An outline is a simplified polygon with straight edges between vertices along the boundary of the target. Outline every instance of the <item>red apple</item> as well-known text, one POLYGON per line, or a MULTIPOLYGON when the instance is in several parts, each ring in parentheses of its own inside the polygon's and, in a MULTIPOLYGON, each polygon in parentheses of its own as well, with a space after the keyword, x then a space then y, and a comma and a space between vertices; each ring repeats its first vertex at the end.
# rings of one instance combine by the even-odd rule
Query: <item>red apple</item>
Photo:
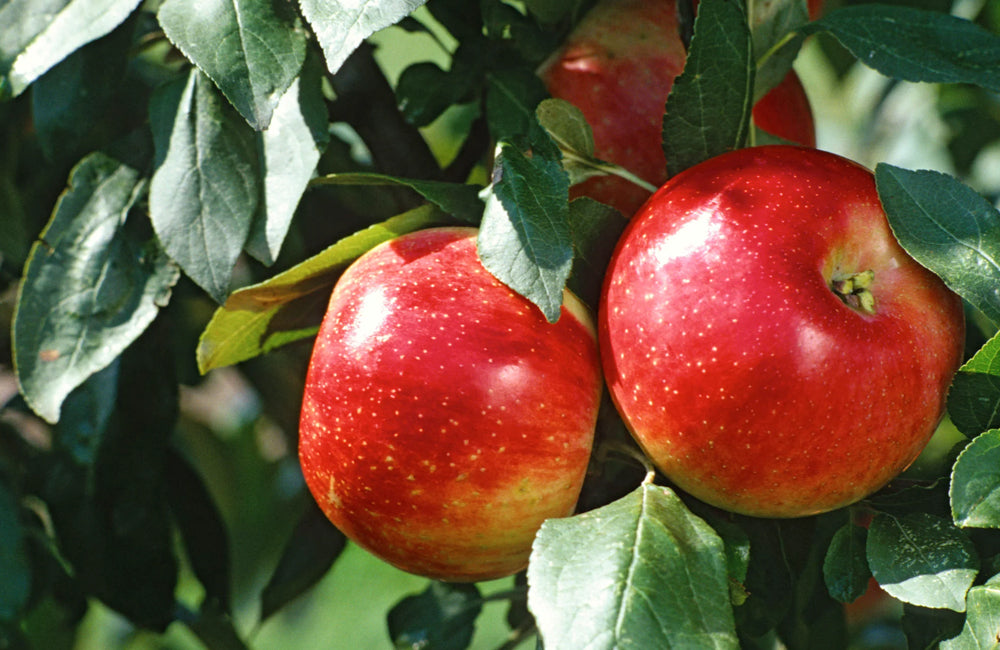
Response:
POLYGON ((439 227, 402 236, 374 248, 349 267, 335 287, 312 353, 301 412, 299 454, 307 486, 329 519, 354 542, 405 571, 447 581, 476 581, 512 574, 526 566, 535 533, 545 519, 572 514, 588 463, 602 386, 595 327, 583 304, 567 290, 560 320, 550 325, 536 307, 499 282, 481 265, 476 252, 476 229, 439 227))
MULTIPOLYGON (((675 0, 601 0, 584 17, 561 47, 538 70, 552 97, 563 99, 578 107, 593 129, 596 157, 620 165, 658 188, 666 179, 666 161, 662 146, 662 122, 665 103, 675 78, 683 69, 687 54, 680 38, 675 0)), ((815 146, 815 127, 809 102, 795 73, 791 71, 785 81, 758 102, 753 114, 763 128, 784 139, 807 146, 815 146)), ((620 177, 603 176, 590 179, 573 187, 572 196, 588 196, 613 206, 629 217, 650 195, 648 191, 620 177)))
POLYGON ((961 300, 901 249, 890 230, 870 171, 839 156, 807 148, 774 146, 743 149, 716 157, 672 177, 632 219, 617 246, 608 269, 599 314, 600 341, 606 382, 628 428, 653 461, 676 485, 704 501, 734 512, 769 517, 795 517, 826 511, 855 502, 884 485, 916 459, 942 417, 947 389, 962 357, 964 324, 961 300))

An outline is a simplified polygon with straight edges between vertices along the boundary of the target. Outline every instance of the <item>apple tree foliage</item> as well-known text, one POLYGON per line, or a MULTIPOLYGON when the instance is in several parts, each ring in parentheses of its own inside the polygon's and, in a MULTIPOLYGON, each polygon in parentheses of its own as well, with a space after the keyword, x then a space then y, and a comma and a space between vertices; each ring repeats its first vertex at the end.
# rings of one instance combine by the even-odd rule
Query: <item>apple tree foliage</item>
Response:
MULTIPOLYGON (((301 481, 291 480, 297 523, 284 514, 274 545, 285 550, 270 565, 252 552, 254 535, 234 534, 217 496, 229 477, 197 450, 190 396, 213 369, 235 369, 294 450, 297 410, 308 351, 332 286, 346 266, 372 246, 405 232, 440 224, 478 224, 484 266, 554 319, 565 285, 595 306, 606 260, 623 225, 622 215, 590 199, 569 200, 569 185, 596 173, 629 173, 594 159, 590 129, 574 107, 549 98, 534 71, 590 6, 588 0, 298 0, 161 0, 6 0, 0 6, 0 321, 0 549, 0 647, 48 647, 58 626, 65 645, 93 602, 101 602, 136 628, 159 633, 176 622, 210 648, 252 648, 252 628, 233 620, 234 601, 254 600, 259 624, 313 587, 332 567, 348 542, 308 504, 301 481), (429 35, 439 55, 388 75, 376 47, 404 34, 429 35), (257 559, 267 578, 237 594, 231 570, 236 557, 257 559), (197 597, 179 596, 182 577, 201 586, 197 597), (452 149, 438 147, 443 122, 452 149)), ((898 608, 889 625, 913 647, 993 648, 1000 628, 1000 292, 1000 197, 969 186, 970 174, 1000 143, 1000 5, 994 1, 899 0, 886 4, 830 0, 823 18, 809 23, 804 1, 701 0, 697 21, 682 2, 689 61, 667 102, 662 136, 672 174, 719 153, 758 141, 749 121, 752 102, 783 77, 808 38, 818 40, 843 70, 857 61, 895 82, 935 84, 948 132, 949 173, 877 165, 879 193, 901 245, 965 299, 969 318, 967 358, 949 394, 948 444, 932 459, 855 506, 803 520, 768 520, 730 515, 697 502, 645 469, 611 405, 602 412, 591 471, 575 517, 547 522, 537 536, 530 565, 505 592, 485 594, 481 586, 431 583, 385 612, 387 637, 398 647, 467 648, 485 602, 509 600, 510 647, 625 648, 845 647, 864 633, 845 624, 844 607, 876 583, 898 608)), ((252 490, 236 494, 245 511, 275 498, 252 490)), ((256 519, 260 536, 275 534, 266 518, 256 519)))

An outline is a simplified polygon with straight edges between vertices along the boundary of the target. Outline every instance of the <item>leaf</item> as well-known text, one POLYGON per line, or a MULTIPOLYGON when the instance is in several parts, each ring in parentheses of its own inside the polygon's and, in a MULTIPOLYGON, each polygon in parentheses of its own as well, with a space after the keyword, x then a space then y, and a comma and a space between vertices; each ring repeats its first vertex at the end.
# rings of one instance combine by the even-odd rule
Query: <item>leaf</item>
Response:
POLYGON ((547 136, 539 123, 535 112, 540 102, 549 96, 542 80, 528 68, 517 67, 491 71, 487 76, 487 82, 485 100, 486 114, 490 132, 496 141, 508 140, 526 149, 529 145, 542 155, 552 158, 558 157, 558 151, 554 142, 547 136))
POLYGON ((0 475, 0 575, 4 576, 0 583, 0 624, 18 621, 26 606, 31 593, 32 575, 26 540, 20 519, 20 507, 18 501, 7 482, 0 475))
POLYGON ((915 513, 899 517, 880 514, 873 519, 869 529, 867 545, 868 563, 876 580, 887 593, 901 601, 925 607, 965 611, 965 595, 978 573, 978 556, 972 543, 963 531, 955 527, 947 520, 925 513, 915 513))
POLYGON ((722 541, 706 523, 690 513, 668 488, 645 484, 628 495, 608 505, 571 518, 546 520, 536 537, 528 569, 529 607, 536 619, 546 649, 638 649, 677 647, 738 648, 729 596, 725 554, 722 541))
POLYGON ((967 20, 944 13, 902 6, 876 5, 842 7, 803 27, 802 33, 809 34, 827 30, 864 64, 887 76, 907 81, 941 83, 968 83, 1000 93, 1000 37, 967 20))
POLYGON ((69 394, 64 402, 60 419, 53 428, 53 441, 55 447, 65 452, 76 462, 83 466, 91 466, 96 462, 101 444, 113 413, 118 391, 120 358, 113 361, 106 367, 92 375, 69 394))
POLYGON ((299 73, 305 59, 307 35, 290 3, 278 0, 164 0, 158 11, 158 19, 166 35, 175 46, 213 81, 239 112, 256 131, 267 128, 279 100, 299 73))
POLYGON ((209 80, 193 68, 188 77, 157 89, 151 102, 150 115, 157 161, 150 188, 150 215, 156 233, 167 252, 191 279, 219 303, 224 301, 230 287, 232 269, 247 240, 258 202, 260 173, 255 134, 217 93, 209 80))
POLYGON ((395 648, 432 648, 436 650, 464 650, 472 640, 475 621, 482 609, 482 598, 475 584, 451 584, 433 581, 425 591, 418 595, 408 596, 395 605, 389 612, 387 618, 389 633, 395 648))
POLYGON ((1000 212, 974 190, 948 175, 933 170, 912 171, 880 163, 874 170, 878 192, 893 231, 903 248, 920 263, 941 277, 949 287, 982 312, 995 323, 1000 323, 1000 212))
POLYGON ((667 99, 662 131, 664 151, 670 176, 707 159, 742 146, 748 134, 753 101, 754 71, 753 46, 742 0, 704 0, 699 4, 694 33, 683 72, 675 80, 667 99))
POLYGON ((1000 427, 1000 335, 995 335, 961 367, 954 378, 948 397, 948 412, 955 426, 962 432, 971 436, 975 436, 988 429, 1000 427))
POLYGON ((961 631, 965 618, 964 614, 947 610, 918 607, 904 602, 900 626, 905 636, 906 642, 906 647, 916 650, 939 650, 941 641, 957 636, 961 631))
POLYGON ((261 594, 261 620, 265 620, 295 598, 314 586, 329 570, 347 545, 347 537, 333 526, 316 504, 310 499, 308 509, 300 519, 286 545, 275 569, 261 594))
POLYGON ((467 224, 476 225, 481 221, 484 207, 480 194, 482 187, 476 185, 427 180, 402 178, 374 172, 346 172, 326 175, 316 179, 312 182, 317 185, 357 185, 380 186, 399 186, 411 189, 446 213, 467 224))
POLYGON ((447 220, 440 211, 429 205, 425 205, 348 236, 314 256, 264 282, 237 290, 215 313, 201 336, 197 350, 198 367, 202 373, 258 356, 284 344, 310 336, 317 330, 336 280, 349 264, 376 245, 403 234, 447 220))
POLYGON ((941 650, 977 650, 996 648, 1000 641, 1000 583, 994 578, 985 584, 974 587, 967 594, 967 612, 963 629, 959 635, 950 639, 943 640, 940 646, 941 650))
POLYGON ((866 552, 867 530, 863 527, 848 523, 836 532, 826 553, 823 564, 824 579, 830 596, 841 603, 850 603, 862 596, 866 591, 871 573, 867 563, 866 552))
POLYGON ((574 262, 567 286, 596 313, 605 272, 617 242, 626 225, 627 221, 617 210, 587 197, 581 197, 570 202, 569 207, 569 220, 574 252, 574 262))
POLYGON ((307 63, 302 75, 294 81, 278 103, 268 128, 257 135, 263 172, 262 187, 263 197, 253 222, 245 250, 266 265, 273 264, 279 253, 300 200, 315 172, 317 164, 329 141, 327 110, 321 92, 320 66, 307 63))
POLYGON ((126 216, 146 187, 136 170, 100 152, 86 157, 71 172, 68 190, 60 197, 50 221, 31 250, 14 317, 13 336, 15 365, 22 393, 33 410, 50 423, 58 420, 63 399, 91 375, 106 366, 142 333, 169 299, 171 290, 179 275, 153 241, 144 246, 125 231, 126 216))
POLYGON ((767 0, 746 0, 749 6, 748 15, 752 17, 751 30, 754 49, 754 59, 757 65, 754 83, 754 103, 782 81, 786 75, 798 53, 804 39, 790 39, 788 36, 810 20, 805 0, 790 0, 774 2, 767 0))
POLYGON ((484 267, 502 282, 538 306, 550 323, 557 321, 560 315, 564 289, 571 270, 573 255, 572 235, 568 223, 568 178, 557 160, 538 155, 527 157, 512 145, 501 143, 494 164, 494 181, 486 191, 485 209, 477 243, 479 255, 484 267))
POLYGON ((959 455, 953 470, 950 494, 953 519, 956 525, 963 527, 988 528, 1000 528, 1000 429, 993 429, 980 435, 967 445, 959 455))
POLYGON ((129 16, 139 4, 139 0, 10 0, 0 5, 0 99, 19 95, 33 82, 54 66, 82 46, 109 33, 129 16))
POLYGON ((324 53, 328 70, 335 74, 347 58, 365 38, 384 28, 394 24, 424 4, 427 0, 356 0, 349 2, 342 0, 298 0, 303 14, 311 26, 324 53))

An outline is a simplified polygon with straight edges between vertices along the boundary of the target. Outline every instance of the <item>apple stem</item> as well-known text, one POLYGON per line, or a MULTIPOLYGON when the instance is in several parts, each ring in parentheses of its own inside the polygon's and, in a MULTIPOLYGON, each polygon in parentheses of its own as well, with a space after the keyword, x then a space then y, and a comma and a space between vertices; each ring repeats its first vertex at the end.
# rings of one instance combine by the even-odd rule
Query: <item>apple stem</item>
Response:
POLYGON ((849 307, 867 314, 876 314, 875 297, 870 290, 874 280, 874 272, 870 269, 865 271, 849 275, 845 277, 833 279, 830 285, 831 290, 849 307))

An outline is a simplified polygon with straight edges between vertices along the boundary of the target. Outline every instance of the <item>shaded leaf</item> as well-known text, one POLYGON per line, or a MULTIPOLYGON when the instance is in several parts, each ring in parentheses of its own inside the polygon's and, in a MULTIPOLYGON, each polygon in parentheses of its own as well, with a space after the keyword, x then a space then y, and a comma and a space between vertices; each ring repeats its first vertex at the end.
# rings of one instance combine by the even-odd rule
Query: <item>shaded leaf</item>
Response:
POLYGON ((316 179, 312 182, 317 185, 357 185, 380 186, 398 186, 412 189, 446 213, 467 224, 476 225, 481 221, 484 207, 480 194, 482 187, 475 185, 429 180, 402 178, 374 172, 345 172, 326 175, 316 179))
POLYGON ((646 483, 627 496, 601 508, 571 518, 546 520, 536 537, 528 570, 530 611, 534 614, 546 649, 640 649, 673 647, 738 648, 729 596, 725 555, 722 541, 704 521, 691 514, 671 490, 646 483))
POLYGON ((512 145, 501 143, 494 164, 494 182, 486 190, 485 209, 477 243, 479 255, 484 267, 502 282, 538 306, 550 322, 558 320, 563 299, 563 292, 572 267, 573 244, 568 222, 568 178, 558 161, 541 155, 527 157, 512 145))
POLYGON ((324 315, 330 294, 337 279, 347 266, 365 252, 378 244, 402 234, 447 221, 446 217, 432 205, 425 205, 348 236, 312 257, 262 283, 238 290, 217 310, 201 335, 197 351, 198 366, 201 372, 250 359, 280 346, 315 334, 324 315))
POLYGON ((988 429, 1000 427, 1000 336, 994 336, 970 359, 960 368, 954 379, 948 395, 948 412, 955 426, 966 435, 975 436, 988 429))
POLYGON ((32 248, 14 319, 14 355, 20 387, 26 400, 39 415, 52 423, 58 419, 62 402, 70 392, 92 374, 106 366, 140 335, 168 300, 179 273, 153 242, 143 246, 124 230, 127 213, 146 188, 138 171, 100 152, 82 160, 70 175, 69 188, 58 201, 52 218, 32 248))
POLYGON ((869 565, 873 575, 883 589, 893 597, 905 602, 925 607, 965 611, 965 596, 978 572, 979 560, 975 548, 965 533, 946 520, 926 513, 915 513, 899 517, 880 514, 875 517, 870 525, 866 550, 869 565))
POLYGON ((17 499, 5 480, 0 475, 0 574, 3 578, 0 582, 0 625, 17 621, 25 608, 31 592, 32 580, 31 564, 29 560, 24 532, 20 519, 20 506, 17 499))
POLYGON ((319 65, 307 61, 301 76, 296 79, 281 98, 274 112, 268 129, 258 134, 263 177, 262 187, 263 197, 253 222, 245 250, 266 265, 273 264, 279 253, 300 200, 316 170, 316 166, 329 141, 328 117, 320 87, 321 83, 319 65))
POLYGON ((782 81, 786 75, 798 53, 803 39, 789 39, 789 34, 810 21, 806 0, 792 0, 781 2, 775 2, 764 0, 748 0, 752 22, 750 26, 754 51, 754 59, 757 65, 754 83, 754 103, 782 81))
POLYGON ((574 259, 571 273, 566 286, 585 302, 596 313, 605 272, 617 242, 628 221, 616 210, 587 197, 582 197, 569 202, 569 220, 574 252, 574 259))
POLYGON ((960 634, 953 638, 944 640, 941 644, 941 650, 981 650, 987 648, 996 648, 1000 643, 1000 583, 994 578, 985 584, 974 587, 968 593, 965 623, 960 634))
POLYGON ((970 21, 944 13, 910 7, 875 4, 843 7, 804 27, 804 35, 826 30, 833 35, 864 64, 889 77, 916 82, 975 84, 1000 93, 1000 35, 993 34, 970 21))
POLYGON ((396 648, 432 648, 436 650, 464 650, 472 640, 475 621, 482 609, 482 598, 475 584, 451 584, 434 581, 421 594, 406 597, 391 609, 387 617, 389 633, 396 648))
POLYGON ((951 176, 935 171, 911 171, 885 164, 876 166, 875 174, 878 191, 894 234, 909 254, 943 279, 948 286, 996 323, 1000 324, 1000 212, 974 190, 951 176))
POLYGON ((139 0, 90 0, 86 2, 67 0, 10 0, 0 6, 0 99, 18 95, 33 82, 80 47, 109 33, 126 19, 139 4, 139 0))
POLYGON ((377 31, 394 24, 424 4, 427 0, 362 0, 350 2, 339 0, 299 0, 299 6, 316 35, 325 57, 327 67, 331 73, 336 73, 347 58, 360 44, 363 40, 377 31))
POLYGON ((330 569, 347 545, 347 537, 333 526, 316 504, 310 499, 307 511, 301 517, 283 551, 281 557, 261 595, 261 620, 265 620, 289 602, 315 585, 330 569))
POLYGON ((962 629, 965 614, 943 609, 935 609, 920 607, 904 603, 900 625, 906 638, 907 648, 918 650, 939 650, 941 642, 957 635, 962 629))
POLYGON ((993 429, 980 435, 964 448, 954 466, 950 494, 953 519, 958 526, 981 528, 1000 528, 1000 430, 993 429))
POLYGON ((219 95, 209 80, 195 68, 187 77, 157 90, 151 102, 150 113, 157 163, 150 187, 150 216, 157 235, 169 255, 178 263, 185 273, 218 302, 223 302, 229 291, 233 267, 246 242, 258 203, 260 174, 255 134, 219 95))
POLYGON ((675 80, 667 99, 662 132, 669 177, 706 159, 742 146, 748 134, 753 98, 755 64, 750 33, 742 0, 703 0, 699 5, 695 21, 695 29, 683 72, 675 80))
POLYGON ((850 603, 862 596, 866 591, 871 573, 867 563, 866 552, 867 529, 853 524, 847 524, 836 532, 826 553, 823 564, 823 574, 829 594, 836 600, 843 603, 850 603))
POLYGON ((487 120, 490 132, 497 141, 508 140, 524 148, 531 146, 540 154, 553 159, 559 155, 555 144, 545 133, 538 121, 535 111, 540 102, 549 96, 542 80, 531 69, 519 67, 491 71, 487 76, 485 103, 487 120))
POLYGON ((306 33, 291 5, 283 0, 164 0, 158 11, 158 19, 167 37, 212 80, 253 128, 259 130, 267 128, 278 102, 300 71, 306 54, 306 33))

